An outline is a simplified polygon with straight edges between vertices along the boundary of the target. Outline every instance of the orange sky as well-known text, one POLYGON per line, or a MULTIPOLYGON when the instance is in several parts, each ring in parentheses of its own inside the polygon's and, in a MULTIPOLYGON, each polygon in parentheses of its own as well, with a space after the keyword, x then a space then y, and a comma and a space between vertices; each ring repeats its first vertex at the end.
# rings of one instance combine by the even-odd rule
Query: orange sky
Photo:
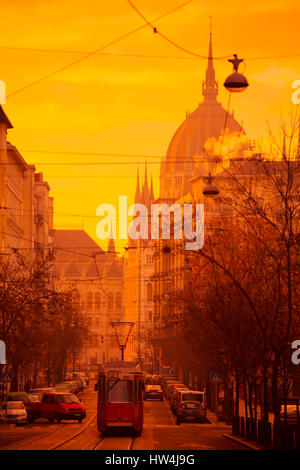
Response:
MULTIPOLYGON (((57 228, 84 228, 95 239, 97 218, 68 217, 64 214, 94 216, 97 206, 102 202, 117 204, 118 196, 126 193, 131 201, 135 190, 136 162, 143 162, 147 156, 154 176, 156 195, 158 191, 159 160, 148 157, 152 155, 164 155, 171 137, 184 118, 186 110, 194 110, 201 98, 201 83, 205 73, 206 61, 188 55, 176 49, 146 27, 140 31, 105 49, 102 54, 95 55, 36 85, 8 98, 4 107, 14 126, 9 133, 9 140, 16 145, 28 163, 36 163, 38 171, 43 171, 51 187, 51 194, 55 199, 55 223, 57 228), (142 155, 134 158, 34 153, 25 150, 135 154, 142 155), (138 55, 165 56, 169 58, 130 56, 138 55), (85 162, 96 163, 97 165, 78 165, 85 162), (60 163, 73 163, 66 167, 60 163), (50 162, 61 165, 45 165, 50 162)), ((231 105, 238 120, 243 120, 245 130, 251 138, 260 137, 266 130, 266 121, 279 126, 281 116, 287 115, 293 106, 291 100, 291 83, 300 78, 300 58, 249 60, 258 57, 300 54, 299 43, 300 5, 297 0, 240 2, 231 0, 202 2, 197 0, 157 22, 156 27, 164 34, 183 46, 200 54, 208 54, 209 16, 213 15, 213 48, 215 56, 229 55, 235 52, 247 59, 245 72, 251 86, 246 92, 232 96, 231 105)), ((10 0, 1 4, 0 79, 5 81, 9 94, 80 57, 76 51, 88 52, 94 50, 143 24, 142 20, 125 0, 106 2, 102 0, 48 0, 10 0), (45 52, 12 48, 50 49, 64 52, 45 52)), ((135 0, 135 4, 147 18, 152 19, 181 4, 184 0, 135 0)), ((217 60, 215 66, 220 91, 219 98, 225 107, 229 96, 221 84, 232 69, 226 60, 217 60)))

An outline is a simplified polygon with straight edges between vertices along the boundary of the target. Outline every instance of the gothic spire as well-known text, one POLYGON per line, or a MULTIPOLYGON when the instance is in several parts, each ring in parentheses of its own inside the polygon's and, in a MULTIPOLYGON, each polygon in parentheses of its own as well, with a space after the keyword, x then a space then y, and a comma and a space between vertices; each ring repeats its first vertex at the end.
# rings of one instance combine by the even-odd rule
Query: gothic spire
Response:
POLYGON ((110 234, 108 242, 108 247, 107 251, 110 253, 114 253, 116 252, 115 247, 115 243, 114 239, 113 230, 112 222, 111 221, 110 230, 110 234))
POLYGON ((202 91, 204 98, 205 102, 211 101, 216 101, 216 97, 218 94, 218 83, 215 79, 215 72, 213 64, 212 38, 212 21, 210 16, 210 38, 209 45, 208 60, 206 72, 206 77, 204 82, 202 82, 202 91))
POLYGON ((153 179, 151 174, 151 180, 150 195, 150 202, 151 202, 155 199, 154 195, 153 186, 153 179))
POLYGON ((139 169, 137 169, 137 181, 136 186, 135 199, 135 203, 139 203, 141 199, 140 185, 139 178, 139 169))
POLYGON ((146 205, 150 204, 149 203, 149 199, 150 199, 148 183, 147 170, 147 162, 145 162, 145 177, 143 186, 142 191, 142 203, 146 205))

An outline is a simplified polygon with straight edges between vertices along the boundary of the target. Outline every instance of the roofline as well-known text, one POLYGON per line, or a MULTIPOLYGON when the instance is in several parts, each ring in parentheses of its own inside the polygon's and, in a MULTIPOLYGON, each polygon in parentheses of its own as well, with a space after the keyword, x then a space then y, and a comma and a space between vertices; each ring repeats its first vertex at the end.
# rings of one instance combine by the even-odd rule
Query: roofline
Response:
POLYGON ((16 147, 9 142, 7 142, 7 151, 11 151, 13 156, 17 162, 20 162, 25 169, 28 170, 35 168, 32 166, 34 165, 29 165, 22 156, 16 147))
POLYGON ((3 108, 0 104, 0 123, 5 123, 8 129, 14 128, 7 116, 3 109, 3 108))

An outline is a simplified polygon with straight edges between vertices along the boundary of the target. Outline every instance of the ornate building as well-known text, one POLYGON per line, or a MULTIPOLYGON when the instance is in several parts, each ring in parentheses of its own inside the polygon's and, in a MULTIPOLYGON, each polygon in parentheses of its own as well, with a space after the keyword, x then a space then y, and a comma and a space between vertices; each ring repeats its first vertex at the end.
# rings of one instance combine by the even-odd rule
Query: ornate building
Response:
MULTIPOLYGON (((176 131, 168 147, 165 159, 161 162, 160 181, 160 197, 154 202, 171 206, 175 203, 181 206, 195 202, 205 204, 205 214, 214 212, 210 201, 203 196, 203 188, 207 183, 208 176, 216 169, 218 157, 214 152, 207 152, 206 143, 211 139, 218 141, 226 133, 238 136, 245 134, 241 125, 235 120, 233 112, 227 111, 217 99, 218 95, 218 82, 216 81, 213 61, 212 38, 210 33, 208 60, 205 79, 202 83, 202 90, 203 100, 193 112, 186 114, 186 118, 176 131)), ((165 320, 175 313, 176 306, 169 304, 174 292, 184 289, 187 272, 187 254, 184 249, 178 247, 181 241, 173 240, 165 240, 160 238, 155 245, 153 253, 154 265, 153 281, 154 291, 154 312, 152 328, 153 332, 156 368, 163 364, 170 365, 180 351, 170 347, 167 334, 164 327, 165 320), (172 349, 172 357, 168 354, 172 349)), ((220 204, 216 207, 220 208, 220 204)))
POLYGON ((34 166, 27 163, 14 145, 7 141, 7 131, 13 127, 1 106, 0 107, 0 170, 1 174, 0 181, 0 227, 1 253, 7 253, 12 251, 21 250, 29 262, 33 262, 36 257, 43 258, 53 251, 53 198, 49 196, 50 187, 43 177, 43 173, 36 173, 34 166))
MULTIPOLYGON (((142 367, 149 370, 152 366, 152 345, 150 336, 153 319, 153 282, 152 278, 154 266, 153 263, 153 241, 149 239, 140 239, 134 240, 130 239, 124 261, 125 304, 125 315, 126 321, 135 323, 125 353, 126 360, 137 360, 141 362, 142 367)), ((149 185, 147 171, 147 165, 145 165, 145 171, 144 182, 140 188, 139 171, 137 174, 137 182, 134 203, 146 206, 150 215, 150 206, 154 199, 153 184, 152 177, 149 185)), ((148 222, 150 225, 150 217, 148 222)))
POLYGON ((112 322, 124 320, 123 296, 123 266, 122 259, 118 258, 115 250, 114 239, 109 239, 107 252, 103 251, 89 235, 82 230, 55 230, 55 244, 56 250, 55 254, 56 282, 65 288, 74 287, 79 291, 79 302, 86 315, 89 329, 89 335, 86 341, 85 350, 81 358, 76 358, 76 366, 89 369, 96 370, 96 364, 106 361, 115 360, 120 360, 120 352, 115 334, 111 324, 112 322))

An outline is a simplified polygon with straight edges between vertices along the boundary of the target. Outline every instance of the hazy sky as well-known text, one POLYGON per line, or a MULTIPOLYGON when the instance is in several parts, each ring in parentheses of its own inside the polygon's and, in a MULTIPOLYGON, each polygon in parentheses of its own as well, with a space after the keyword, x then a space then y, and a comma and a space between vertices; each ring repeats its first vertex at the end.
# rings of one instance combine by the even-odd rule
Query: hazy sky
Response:
MULTIPOLYGON (((159 159, 150 156, 165 155, 170 138, 185 117, 186 110, 193 110, 202 99, 201 84, 205 73, 206 61, 181 52, 146 27, 136 33, 44 81, 7 98, 5 109, 14 126, 9 133, 9 141, 16 145, 28 163, 35 163, 38 170, 43 171, 51 187, 51 194, 55 199, 55 223, 58 228, 85 228, 94 239, 97 220, 94 216, 97 206, 102 202, 117 204, 118 195, 127 194, 131 203, 135 188, 136 161, 144 162, 148 155, 149 173, 153 172, 156 194, 158 190, 159 159), (115 154, 135 154, 141 157, 34 153, 30 150, 115 154), (91 218, 71 217, 64 214, 87 215, 91 218), (99 164, 83 166, 85 162, 99 164), (60 165, 45 165, 51 162, 60 165)), ((203 55, 208 54, 209 16, 213 16, 213 51, 215 56, 226 56, 236 52, 246 59, 246 74, 250 84, 246 92, 232 96, 231 107, 251 138, 260 137, 265 130, 267 121, 276 126, 291 109, 291 83, 300 78, 300 57, 262 59, 264 57, 300 54, 299 41, 300 5, 297 0, 240 2, 231 0, 202 2, 198 0, 156 22, 156 28, 182 46, 203 55)), ((27 0, 1 1, 0 78, 6 82, 8 95, 42 77, 142 25, 143 21, 125 0, 115 0, 108 2, 101 0, 53 0, 49 1, 27 0)), ((179 0, 136 0, 135 4, 150 21, 184 2, 179 0)), ((225 59, 215 61, 216 77, 219 81, 219 98, 226 108, 228 93, 221 84, 232 69, 225 59)))

